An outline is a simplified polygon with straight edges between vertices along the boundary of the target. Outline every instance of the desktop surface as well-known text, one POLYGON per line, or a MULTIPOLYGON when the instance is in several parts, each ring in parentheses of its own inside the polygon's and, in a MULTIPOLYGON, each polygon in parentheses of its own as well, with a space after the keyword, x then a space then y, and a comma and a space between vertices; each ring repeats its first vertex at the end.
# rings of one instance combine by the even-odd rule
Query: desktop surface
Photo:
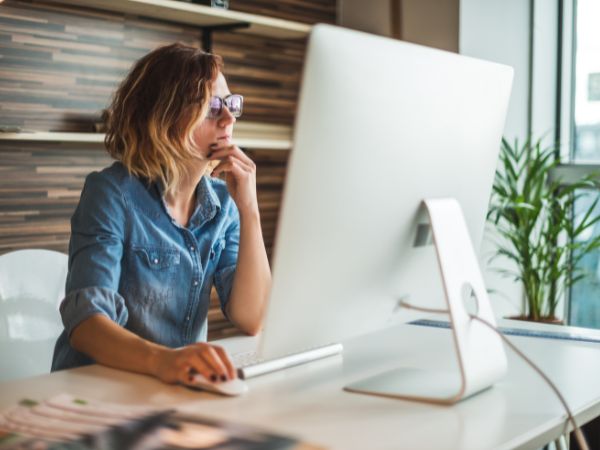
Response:
MULTIPOLYGON (((485 449, 540 448, 564 432, 565 413, 552 392, 526 364, 509 352, 509 369, 506 377, 490 389, 450 407, 381 398, 344 392, 343 388, 346 384, 398 366, 455 368, 455 359, 448 330, 407 324, 344 342, 344 355, 247 380, 250 390, 244 397, 228 398, 164 384, 150 377, 119 371, 96 365, 0 384, 0 407, 5 408, 22 398, 43 399, 62 392, 109 401, 173 407, 183 411, 256 426, 296 437, 306 442, 334 449, 485 449), (408 344, 415 340, 421 343, 418 349, 408 344)), ((600 370, 600 345, 585 342, 555 341, 525 337, 511 337, 555 382, 566 398, 580 425, 600 415, 600 386, 597 381, 600 370)), ((232 352, 248 350, 256 344, 256 338, 233 338, 219 342, 232 352)))

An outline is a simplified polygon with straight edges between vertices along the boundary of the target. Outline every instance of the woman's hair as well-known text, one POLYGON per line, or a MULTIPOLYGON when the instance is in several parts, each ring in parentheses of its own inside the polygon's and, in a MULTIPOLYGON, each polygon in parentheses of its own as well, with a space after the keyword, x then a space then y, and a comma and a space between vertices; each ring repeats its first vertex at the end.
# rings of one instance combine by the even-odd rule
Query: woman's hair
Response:
POLYGON ((137 61, 115 93, 109 109, 105 145, 110 155, 121 163, 133 174, 153 182, 161 181, 166 192, 172 192, 189 166, 190 161, 199 158, 199 153, 192 139, 194 127, 205 118, 211 94, 211 87, 223 65, 220 57, 190 46, 177 43, 156 49, 137 61))

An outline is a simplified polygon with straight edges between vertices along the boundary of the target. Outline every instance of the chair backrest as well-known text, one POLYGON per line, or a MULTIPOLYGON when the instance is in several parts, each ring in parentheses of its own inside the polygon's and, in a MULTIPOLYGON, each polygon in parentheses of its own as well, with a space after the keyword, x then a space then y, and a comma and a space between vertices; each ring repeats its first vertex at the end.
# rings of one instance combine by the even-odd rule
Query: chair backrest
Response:
POLYGON ((49 372, 55 342, 63 327, 58 309, 60 302, 63 298, 69 258, 65 254, 49 250, 33 249, 31 250, 20 250, 0 255, 0 380, 4 380, 37 375, 49 372))

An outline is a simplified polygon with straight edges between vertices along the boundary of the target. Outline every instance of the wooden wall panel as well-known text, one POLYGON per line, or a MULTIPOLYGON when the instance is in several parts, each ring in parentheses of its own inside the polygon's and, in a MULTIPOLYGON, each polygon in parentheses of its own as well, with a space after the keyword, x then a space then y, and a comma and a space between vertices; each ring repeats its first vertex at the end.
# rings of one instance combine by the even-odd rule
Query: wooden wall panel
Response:
POLYGON ((230 9, 268 16, 312 24, 320 22, 329 23, 336 23, 336 1, 324 0, 285 0, 281 1, 271 0, 230 0, 229 5, 230 9))
POLYGON ((304 39, 300 40, 284 40, 272 41, 263 38, 236 33, 219 32, 214 35, 213 52, 222 56, 225 63, 224 71, 231 91, 244 95, 244 115, 241 120, 292 125, 294 119, 306 43, 304 39))
MULTIPOLYGON (((75 9, 37 1, 8 0, 0 4, 0 54, 2 61, 0 68, 0 125, 15 125, 27 130, 46 131, 93 131, 115 88, 131 66, 133 62, 156 47, 178 41, 192 45, 200 45, 200 31, 194 27, 165 23, 82 8, 75 9)), ((225 72, 233 90, 245 96, 246 102, 243 120, 292 124, 294 115, 305 46, 304 40, 276 40, 230 32, 216 32, 213 38, 213 52, 224 56, 225 72)))
POLYGON ((55 143, 45 145, 22 142, 1 142, 0 151, 0 253, 26 248, 44 248, 67 253, 70 230, 70 218, 78 202, 85 177, 91 171, 100 169, 110 164, 110 158, 103 148, 85 148, 80 145, 55 143))
POLYGON ((60 131, 94 131, 93 124, 99 120, 101 110, 106 107, 115 88, 133 62, 157 46, 177 41, 199 46, 198 30, 159 22, 119 16, 87 9, 74 9, 41 2, 8 0, 0 5, 0 52, 2 59, 0 70, 0 125, 17 125, 29 130, 60 131))
MULTIPOLYGON (((7 0, 0 4, 0 126, 14 126, 33 131, 93 131, 115 88, 133 62, 155 47, 177 41, 200 46, 200 31, 194 27, 82 8, 66 7, 35 0, 7 0)), ((70 231, 70 218, 79 198, 80 191, 87 173, 109 165, 111 160, 100 145, 0 141, 0 253, 26 248, 44 248, 66 252, 70 231)), ((245 96, 244 120, 293 125, 305 46, 305 40, 275 40, 229 32, 218 32, 213 35, 214 52, 223 56, 230 89, 245 96)), ((288 153, 268 150, 253 150, 248 152, 258 165, 257 181, 263 231, 268 254, 272 252, 288 153)), ((335 0, 261 0, 230 2, 233 9, 311 23, 335 21, 335 0)), ((223 317, 216 302, 209 313, 211 339, 237 333, 223 317)))

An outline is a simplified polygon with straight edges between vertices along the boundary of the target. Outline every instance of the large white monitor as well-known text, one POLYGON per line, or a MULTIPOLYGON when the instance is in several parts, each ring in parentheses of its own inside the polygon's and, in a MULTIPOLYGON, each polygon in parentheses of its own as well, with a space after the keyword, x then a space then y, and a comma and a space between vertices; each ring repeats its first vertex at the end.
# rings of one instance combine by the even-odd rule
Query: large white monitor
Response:
POLYGON ((399 298, 421 306, 445 307, 444 296, 434 246, 414 247, 422 201, 427 198, 454 197, 462 207, 472 241, 480 247, 512 82, 512 69, 501 65, 333 26, 319 25, 312 30, 308 46, 294 133, 274 254, 273 285, 260 346, 261 356, 270 357, 342 340, 415 317, 398 306, 399 298))

